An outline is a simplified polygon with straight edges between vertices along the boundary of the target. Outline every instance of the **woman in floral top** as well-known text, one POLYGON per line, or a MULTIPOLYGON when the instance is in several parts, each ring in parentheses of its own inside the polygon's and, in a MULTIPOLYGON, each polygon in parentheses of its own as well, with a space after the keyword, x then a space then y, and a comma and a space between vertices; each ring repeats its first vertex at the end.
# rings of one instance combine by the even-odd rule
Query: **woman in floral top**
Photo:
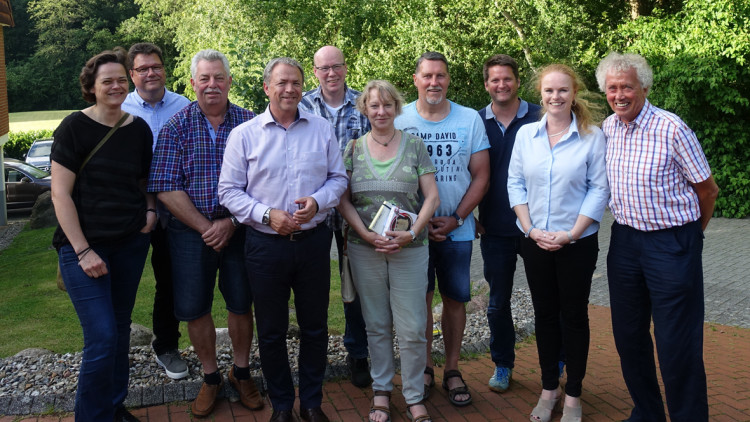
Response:
POLYGON ((374 395, 373 404, 369 417, 370 421, 381 422, 390 421, 389 401, 394 371, 392 330, 395 325, 400 352, 403 388, 409 418, 419 422, 431 421, 422 402, 424 392, 422 371, 426 363, 426 347, 425 329, 427 308, 424 299, 427 286, 428 249, 426 225, 439 204, 438 192, 434 176, 435 170, 422 139, 395 129, 393 120, 401 111, 404 99, 388 81, 374 80, 368 83, 357 102, 357 107, 370 121, 373 130, 360 138, 350 141, 344 154, 344 161, 350 180, 349 187, 342 197, 338 208, 350 226, 347 248, 355 287, 359 295, 366 324, 370 353, 374 395), (388 231, 383 236, 369 230, 369 225, 385 200, 404 210, 419 215, 409 231, 388 231))

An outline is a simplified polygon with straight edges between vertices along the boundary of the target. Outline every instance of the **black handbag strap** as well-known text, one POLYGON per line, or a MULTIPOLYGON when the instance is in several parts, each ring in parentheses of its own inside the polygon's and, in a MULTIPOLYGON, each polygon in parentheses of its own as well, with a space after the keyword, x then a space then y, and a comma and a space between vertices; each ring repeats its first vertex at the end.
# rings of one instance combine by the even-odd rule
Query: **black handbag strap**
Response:
POLYGON ((113 134, 125 121, 130 115, 129 113, 125 112, 121 118, 109 131, 102 139, 92 150, 86 157, 80 167, 78 172, 79 176, 83 169, 92 157, 106 142, 113 134))

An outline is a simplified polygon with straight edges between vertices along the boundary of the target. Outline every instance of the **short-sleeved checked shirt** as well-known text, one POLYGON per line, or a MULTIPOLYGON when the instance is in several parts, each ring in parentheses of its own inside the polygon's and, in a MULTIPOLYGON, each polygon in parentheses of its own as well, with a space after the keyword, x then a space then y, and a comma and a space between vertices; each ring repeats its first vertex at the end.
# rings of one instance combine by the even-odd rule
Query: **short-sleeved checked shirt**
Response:
POLYGON ((231 130, 242 123, 255 117, 255 113, 230 103, 223 122, 219 127, 214 141, 208 128, 209 124, 196 101, 191 103, 171 118, 161 129, 151 166, 148 188, 149 192, 175 191, 182 190, 186 192, 199 212, 210 220, 229 217, 229 212, 219 204, 217 188, 226 142, 231 130))
POLYGON ((646 101, 638 117, 628 124, 623 123, 617 115, 611 115, 601 124, 607 139, 606 166, 611 193, 609 206, 617 222, 645 232, 680 226, 698 220, 700 216, 698 197, 691 183, 699 183, 709 178, 711 174, 706 157, 694 132, 676 115, 656 107, 646 101))

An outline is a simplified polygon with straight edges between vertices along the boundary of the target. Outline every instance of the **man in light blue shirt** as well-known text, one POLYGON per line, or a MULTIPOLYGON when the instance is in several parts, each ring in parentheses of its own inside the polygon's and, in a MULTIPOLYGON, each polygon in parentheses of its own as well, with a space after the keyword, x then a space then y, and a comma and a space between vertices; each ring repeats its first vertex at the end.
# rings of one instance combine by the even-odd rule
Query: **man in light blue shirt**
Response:
MULTIPOLYGON (((122 105, 123 110, 133 115, 143 118, 148 124, 153 134, 153 148, 156 148, 159 132, 164 124, 176 113, 191 102, 181 95, 169 91, 165 88, 166 78, 161 49, 156 45, 149 43, 137 43, 130 47, 128 54, 128 66, 130 75, 135 87, 134 91, 129 93, 122 105)), ((152 344, 158 364, 164 368, 167 375, 174 380, 188 376, 188 369, 178 350, 179 323, 174 314, 174 304, 171 260, 167 238, 166 222, 168 214, 164 206, 157 202, 157 206, 160 216, 160 224, 156 225, 151 237, 152 251, 151 262, 155 280, 155 294, 152 318, 153 330, 155 338, 152 344)))
MULTIPOLYGON (((324 46, 315 53, 313 73, 320 83, 319 87, 305 93, 299 105, 301 110, 324 117, 333 127, 338 143, 338 147, 342 155, 349 140, 359 138, 370 130, 369 120, 356 109, 356 101, 361 93, 346 86, 347 65, 342 51, 335 46, 324 46)), ((347 361, 351 374, 351 383, 363 389, 372 383, 369 370, 367 336, 359 296, 352 302, 344 304, 345 322, 344 345, 348 353, 347 361)), ((343 255, 344 240, 342 231, 343 219, 338 211, 334 209, 328 215, 326 223, 332 231, 335 238, 339 257, 343 255)), ((339 264, 339 274, 341 269, 341 258, 339 264)))
MULTIPOLYGON (((430 258, 426 304, 431 309, 436 275, 443 303, 442 326, 446 357, 443 386, 449 393, 449 399, 456 407, 471 404, 471 395, 458 370, 458 362, 466 317, 464 304, 470 300, 470 270, 472 242, 475 237, 474 209, 487 191, 489 179, 489 143, 482 120, 476 111, 447 100, 446 92, 450 82, 447 59, 441 53, 427 52, 418 59, 413 79, 419 95, 416 101, 405 106, 403 112, 395 121, 396 127, 423 139, 437 171, 435 175, 440 197, 440 205, 428 226, 430 242, 430 258)), ((432 335, 432 312, 428 311, 426 330, 428 363, 425 372, 425 396, 429 395, 430 388, 434 383, 434 373, 431 357, 432 335)))

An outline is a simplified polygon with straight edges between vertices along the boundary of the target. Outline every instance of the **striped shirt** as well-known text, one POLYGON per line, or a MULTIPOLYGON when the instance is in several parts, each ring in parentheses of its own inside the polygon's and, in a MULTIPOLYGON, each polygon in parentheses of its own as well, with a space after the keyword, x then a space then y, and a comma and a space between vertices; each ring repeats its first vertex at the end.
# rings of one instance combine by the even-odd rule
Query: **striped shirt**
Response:
POLYGON ((224 119, 215 134, 212 127, 195 100, 176 114, 166 123, 160 132, 151 167, 148 188, 148 192, 176 191, 180 190, 185 191, 199 212, 205 217, 212 220, 229 217, 229 211, 219 204, 217 189, 227 139, 231 131, 242 123, 255 117, 255 113, 230 103, 224 119))
POLYGON ((674 114, 656 107, 647 102, 634 122, 625 124, 614 114, 605 119, 601 127, 607 138, 606 164, 611 193, 609 206, 616 221, 642 231, 652 231, 681 226, 700 219, 699 199, 691 184, 703 182, 711 176, 708 163, 696 135, 681 119, 674 114))

